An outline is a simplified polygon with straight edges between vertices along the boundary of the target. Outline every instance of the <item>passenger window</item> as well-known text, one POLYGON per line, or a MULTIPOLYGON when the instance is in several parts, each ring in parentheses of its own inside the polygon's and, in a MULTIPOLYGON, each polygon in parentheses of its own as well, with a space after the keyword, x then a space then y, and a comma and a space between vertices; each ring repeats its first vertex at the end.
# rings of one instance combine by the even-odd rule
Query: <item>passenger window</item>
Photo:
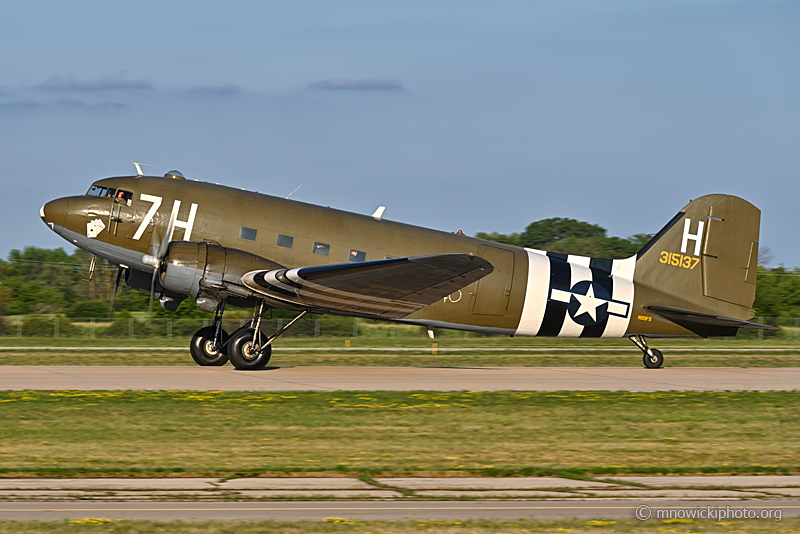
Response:
POLYGON ((353 250, 350 251, 349 260, 351 262, 362 262, 366 261, 366 253, 361 251, 353 250))
POLYGON ((278 234, 277 241, 276 245, 282 247, 289 248, 293 248, 293 237, 280 234, 278 234))
POLYGON ((246 227, 242 227, 240 233, 240 238, 248 240, 255 241, 257 235, 257 231, 258 230, 246 227))
POLYGON ((322 243, 316 242, 314 244, 313 253, 325 256, 329 256, 330 245, 322 243))

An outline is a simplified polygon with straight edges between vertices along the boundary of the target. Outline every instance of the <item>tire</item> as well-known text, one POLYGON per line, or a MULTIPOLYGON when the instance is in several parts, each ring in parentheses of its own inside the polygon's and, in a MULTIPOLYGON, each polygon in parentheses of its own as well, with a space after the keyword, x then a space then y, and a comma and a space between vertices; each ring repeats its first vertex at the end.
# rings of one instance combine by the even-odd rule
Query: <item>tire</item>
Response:
POLYGON ((663 355, 661 351, 657 349, 649 349, 649 354, 645 353, 643 357, 644 366, 650 369, 654 369, 661 368, 663 364, 664 359, 663 355))
MULTIPOLYGON (((271 356, 271 344, 264 347, 259 351, 254 351, 254 334, 255 330, 251 328, 247 328, 236 333, 231 339, 228 345, 228 357, 235 368, 239 370, 261 370, 269 363, 271 356)), ((262 336, 262 340, 266 340, 266 336, 262 336)))
MULTIPOLYGON (((191 356, 196 363, 201 366, 221 366, 228 362, 228 356, 226 352, 213 347, 213 340, 215 333, 215 328, 212 326, 202 328, 196 332, 191 341, 190 346, 191 356)), ((221 330, 221 344, 224 345, 229 340, 229 335, 223 330, 221 330)))

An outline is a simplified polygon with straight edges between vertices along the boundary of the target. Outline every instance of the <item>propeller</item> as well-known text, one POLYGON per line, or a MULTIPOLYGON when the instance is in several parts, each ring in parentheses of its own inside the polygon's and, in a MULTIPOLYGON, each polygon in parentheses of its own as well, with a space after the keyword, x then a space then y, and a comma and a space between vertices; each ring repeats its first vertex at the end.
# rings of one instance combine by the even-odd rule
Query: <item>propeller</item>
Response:
POLYGON ((115 281, 113 285, 110 301, 109 309, 108 314, 109 320, 112 316, 115 299, 122 274, 125 268, 119 266, 115 281))
POLYGON ((148 317, 152 314, 152 310, 155 291, 156 280, 162 266, 163 260, 167 254, 174 230, 177 213, 173 209, 163 238, 158 243, 158 237, 156 232, 154 231, 151 243, 151 254, 143 256, 143 262, 154 267, 150 290, 150 297, 148 307, 148 317))

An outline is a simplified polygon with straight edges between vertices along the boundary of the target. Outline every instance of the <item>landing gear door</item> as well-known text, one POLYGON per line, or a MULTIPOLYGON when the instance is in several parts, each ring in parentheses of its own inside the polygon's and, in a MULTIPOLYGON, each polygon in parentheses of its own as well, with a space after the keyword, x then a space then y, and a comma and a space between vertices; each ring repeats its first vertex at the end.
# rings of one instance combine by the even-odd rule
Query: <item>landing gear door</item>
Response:
POLYGON ((514 266, 514 253, 509 251, 490 246, 482 246, 477 254, 491 263, 494 268, 493 272, 479 281, 475 298, 473 304, 472 313, 476 315, 483 315, 502 316, 506 314, 512 287, 514 266))

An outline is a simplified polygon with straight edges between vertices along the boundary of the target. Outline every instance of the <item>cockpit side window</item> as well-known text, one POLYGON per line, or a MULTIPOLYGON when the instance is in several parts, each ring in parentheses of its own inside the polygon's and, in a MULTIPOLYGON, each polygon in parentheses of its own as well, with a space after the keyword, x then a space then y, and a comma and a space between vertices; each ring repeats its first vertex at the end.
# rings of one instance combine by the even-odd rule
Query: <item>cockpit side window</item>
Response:
POLYGON ((124 191, 120 189, 116 193, 113 198, 114 198, 114 203, 129 206, 131 206, 133 194, 127 191, 124 191))

